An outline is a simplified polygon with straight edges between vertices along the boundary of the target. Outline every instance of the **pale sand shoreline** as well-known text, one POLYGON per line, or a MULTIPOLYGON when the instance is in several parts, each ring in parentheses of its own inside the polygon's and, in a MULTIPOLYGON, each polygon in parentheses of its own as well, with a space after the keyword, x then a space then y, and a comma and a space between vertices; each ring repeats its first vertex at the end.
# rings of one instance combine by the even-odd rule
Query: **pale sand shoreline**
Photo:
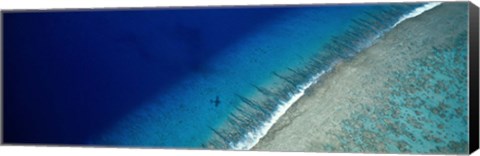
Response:
POLYGON ((324 144, 340 145, 338 140, 332 132, 341 131, 340 122, 350 118, 353 112, 362 111, 364 103, 376 103, 376 99, 371 97, 380 92, 387 92, 387 83, 391 77, 392 72, 404 70, 410 60, 424 56, 435 46, 448 46, 456 35, 465 31, 466 28, 458 28, 456 23, 446 19, 456 19, 463 18, 464 5, 451 4, 447 5, 443 4, 417 17, 404 21, 384 36, 374 45, 365 50, 353 59, 345 61, 337 65, 334 70, 323 77, 321 81, 307 90, 304 96, 297 101, 275 124, 252 150, 285 151, 325 151, 324 144))

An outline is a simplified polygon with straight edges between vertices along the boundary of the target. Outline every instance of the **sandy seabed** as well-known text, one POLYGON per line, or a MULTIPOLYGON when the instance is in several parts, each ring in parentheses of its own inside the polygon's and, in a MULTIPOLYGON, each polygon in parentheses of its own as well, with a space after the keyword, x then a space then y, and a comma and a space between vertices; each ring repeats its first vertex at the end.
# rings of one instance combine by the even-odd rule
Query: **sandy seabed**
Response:
POLYGON ((466 50, 462 49, 467 30, 467 3, 445 3, 414 18, 404 21, 383 36, 372 46, 366 49, 350 60, 344 60, 340 63, 329 73, 323 76, 320 82, 308 89, 303 97, 298 100, 275 124, 252 150, 283 151, 342 152, 418 153, 466 153, 468 144, 468 133, 466 123, 467 115, 461 111, 466 112, 467 108, 466 95, 457 96, 453 94, 465 94, 467 77, 463 70, 467 70, 466 61, 466 50), (451 61, 454 67, 440 61, 451 61), (432 55, 441 51, 441 55, 432 55))

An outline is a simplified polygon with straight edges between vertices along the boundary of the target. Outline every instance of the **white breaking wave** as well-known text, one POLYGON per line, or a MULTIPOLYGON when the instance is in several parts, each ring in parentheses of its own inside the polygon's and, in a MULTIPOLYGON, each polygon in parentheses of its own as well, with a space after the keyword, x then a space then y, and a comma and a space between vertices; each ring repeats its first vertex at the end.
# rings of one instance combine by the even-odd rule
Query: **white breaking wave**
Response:
POLYGON ((443 2, 430 2, 432 3, 428 3, 420 7, 416 8, 412 11, 400 17, 398 21, 393 25, 391 27, 384 30, 383 30, 371 39, 370 38, 370 42, 365 43, 360 49, 363 49, 372 46, 374 42, 387 32, 394 28, 399 24, 404 21, 408 19, 413 18, 419 15, 440 5, 443 2))
POLYGON ((245 139, 233 145, 232 146, 233 149, 238 150, 248 150, 250 149, 257 144, 262 137, 267 134, 268 131, 274 124, 288 109, 292 105, 299 99, 304 95, 306 89, 308 89, 311 85, 316 84, 321 75, 322 75, 326 72, 322 70, 322 72, 315 75, 306 83, 305 84, 300 86, 297 93, 291 95, 289 100, 287 101, 281 101, 281 102, 278 109, 274 112, 273 112, 271 117, 268 121, 264 122, 262 126, 257 130, 250 132, 246 135, 245 139))
MULTIPOLYGON (((322 72, 315 75, 305 84, 301 85, 298 92, 293 94, 288 101, 283 101, 279 104, 279 108, 274 112, 272 114, 271 118, 267 121, 260 127, 254 131, 248 132, 242 141, 232 144, 230 144, 231 148, 237 150, 248 150, 255 146, 259 141, 259 140, 265 136, 270 129, 283 114, 299 99, 304 95, 306 89, 307 89, 314 84, 318 82, 319 78, 326 72, 328 72, 331 68, 326 71, 322 71, 322 72)), ((415 9, 409 13, 402 16, 400 18, 394 25, 387 30, 385 30, 381 33, 383 33, 392 29, 405 20, 411 18, 415 17, 429 10, 434 8, 443 2, 432 2, 424 5, 415 9)), ((372 39, 374 40, 378 39, 382 34, 379 34, 372 39)), ((370 47, 371 43, 368 43, 366 45, 370 47)), ((335 65, 336 63, 332 64, 335 65)))
POLYGON ((416 9, 409 13, 402 16, 392 27, 393 28, 405 20, 411 18, 415 17, 425 12, 426 11, 430 10, 441 4, 443 2, 431 2, 426 4, 421 7, 416 8, 416 9))

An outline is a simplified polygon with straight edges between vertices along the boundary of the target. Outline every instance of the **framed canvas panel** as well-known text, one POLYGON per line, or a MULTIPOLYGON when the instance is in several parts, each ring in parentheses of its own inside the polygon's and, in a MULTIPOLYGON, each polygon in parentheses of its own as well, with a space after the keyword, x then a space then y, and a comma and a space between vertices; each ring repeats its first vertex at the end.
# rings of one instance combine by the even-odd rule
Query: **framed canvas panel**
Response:
POLYGON ((57 146, 221 150, 244 150, 286 152, 442 154, 468 154, 478 149, 478 29, 478 8, 470 2, 461 2, 371 3, 288 5, 217 6, 213 7, 173 7, 122 9, 84 9, 2 10, 2 67, 3 73, 2 130, 3 144, 34 146, 38 145, 57 146))

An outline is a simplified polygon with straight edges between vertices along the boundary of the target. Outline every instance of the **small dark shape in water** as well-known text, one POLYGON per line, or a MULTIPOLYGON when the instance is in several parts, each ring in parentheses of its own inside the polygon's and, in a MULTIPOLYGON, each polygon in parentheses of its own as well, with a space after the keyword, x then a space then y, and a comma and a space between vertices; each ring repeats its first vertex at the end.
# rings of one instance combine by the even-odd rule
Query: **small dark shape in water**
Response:
POLYGON ((219 99, 219 95, 218 97, 217 95, 215 100, 210 100, 210 102, 215 104, 215 108, 216 107, 220 104, 221 101, 219 99))

